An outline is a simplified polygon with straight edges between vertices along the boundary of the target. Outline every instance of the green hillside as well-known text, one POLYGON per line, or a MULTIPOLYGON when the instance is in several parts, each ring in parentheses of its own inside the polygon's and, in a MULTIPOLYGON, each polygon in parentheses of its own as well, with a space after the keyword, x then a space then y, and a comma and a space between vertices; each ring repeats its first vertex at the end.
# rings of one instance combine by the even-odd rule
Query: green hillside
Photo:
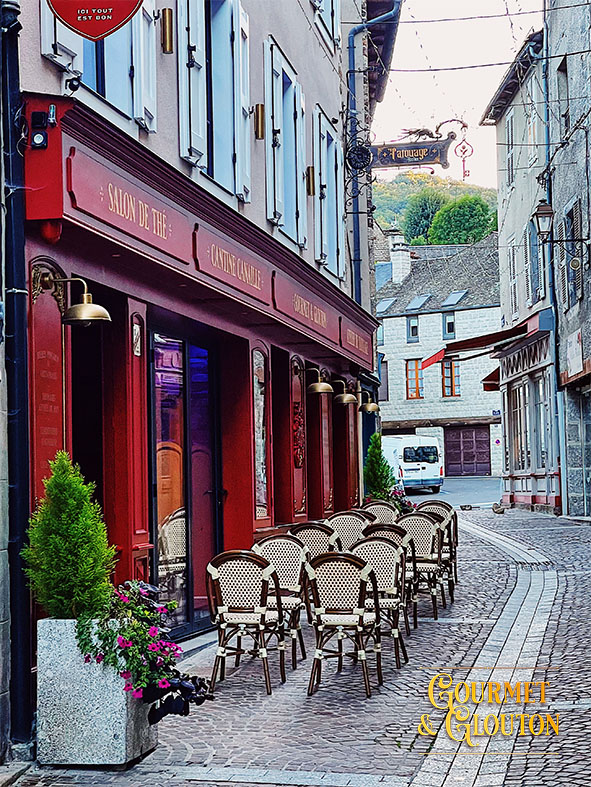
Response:
POLYGON ((426 187, 432 188, 442 192, 453 199, 467 195, 479 195, 494 212, 497 207, 497 194, 496 189, 469 184, 449 178, 444 178, 420 172, 409 172, 396 176, 394 180, 388 182, 379 180, 373 184, 373 202, 376 207, 374 216, 383 228, 388 228, 393 222, 400 224, 403 213, 410 197, 426 187))

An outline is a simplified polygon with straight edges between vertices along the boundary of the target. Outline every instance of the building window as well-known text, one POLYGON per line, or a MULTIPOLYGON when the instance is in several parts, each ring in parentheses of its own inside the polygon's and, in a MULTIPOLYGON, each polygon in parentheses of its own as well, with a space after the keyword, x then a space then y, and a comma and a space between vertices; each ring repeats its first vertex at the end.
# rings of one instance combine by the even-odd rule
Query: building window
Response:
POLYGON ((316 184, 314 204, 315 259, 339 277, 343 276, 345 268, 344 261, 345 242, 344 237, 344 194, 343 151, 337 132, 321 110, 317 108, 314 114, 314 167, 316 175, 316 184))
POLYGON ((380 346, 384 344, 384 326, 382 322, 381 321, 378 325, 377 329, 376 336, 377 345, 380 346))
POLYGON ((521 383, 512 387, 510 391, 511 419, 510 429, 512 449, 512 458, 513 470, 518 471, 524 471, 529 469, 530 465, 530 453, 528 419, 528 388, 526 383, 521 383))
POLYGON ((389 398, 388 369, 388 361, 384 360, 381 360, 380 367, 380 383, 378 391, 378 401, 387 401, 389 398))
POLYGON ((423 372, 422 367, 422 363, 420 359, 406 360, 406 399, 420 399, 424 398, 423 372))
POLYGON ((530 102, 529 104, 525 106, 527 133, 528 157, 528 165, 536 164, 537 158, 537 135, 538 111, 536 107, 536 101, 537 93, 533 77, 526 85, 526 95, 530 102))
POLYGON ((57 20, 46 2, 41 4, 41 53, 69 72, 79 72, 84 86, 100 96, 126 116, 135 120, 141 127, 150 132, 156 131, 156 51, 155 0, 144 0, 142 7, 131 21, 101 41, 93 42, 78 35, 57 20))
POLYGON ((179 0, 177 7, 179 88, 179 128, 181 157, 198 167, 243 201, 250 201, 250 117, 248 17, 237 1, 229 0, 179 0))
POLYGON ((582 239, 582 219, 581 202, 578 198, 566 213, 565 218, 565 244, 569 302, 572 305, 583 296, 583 283, 582 276, 584 257, 583 244, 576 239, 582 239))
POLYGON ((535 462, 536 468, 541 469, 547 467, 548 451, 549 406, 550 396, 546 389, 546 380, 543 376, 536 379, 533 384, 533 406, 534 410, 533 415, 533 435, 535 450, 535 462))
POLYGON ((514 117, 513 110, 510 110, 507 114, 505 124, 505 136, 506 158, 506 182, 508 187, 510 187, 514 184, 515 176, 515 159, 514 136, 514 117))
POLYGON ((456 360, 444 360, 441 365, 442 367, 442 393, 444 398, 456 397, 460 397, 460 362, 456 360))
POLYGON ((508 426, 509 419, 508 400, 508 393, 506 389, 502 393, 502 419, 503 441, 503 470, 508 473, 510 469, 510 444, 508 426))
POLYGON ((569 82, 567 56, 565 56, 560 62, 557 69, 557 86, 560 105, 561 131, 563 135, 566 135, 570 129, 570 109, 569 82))
POLYGON ((266 179, 267 218, 303 249, 307 244, 307 227, 305 115, 304 97, 294 71, 275 42, 269 39, 264 45, 265 113, 266 179))
POLYGON ((544 271, 540 264, 540 247, 536 227, 533 221, 530 221, 524 231, 523 236, 524 279, 525 283, 527 304, 530 305, 537 303, 540 299, 544 297, 545 291, 544 271))
POLYGON ((330 43, 334 43, 340 45, 341 36, 340 32, 341 18, 341 12, 340 10, 341 0, 310 0, 318 12, 317 19, 319 27, 323 35, 330 43))
POLYGON ((511 318, 514 319, 518 316, 518 300, 517 277, 517 258, 515 244, 515 238, 513 237, 508 240, 508 246, 507 250, 508 258, 509 278, 510 302, 511 318))
POLYGON ((417 315, 411 315, 406 317, 407 335, 407 343, 415 343, 419 342, 419 319, 417 315))
POLYGON ((456 334, 455 331, 455 312, 444 312, 442 315, 442 325, 443 339, 455 339, 456 334))

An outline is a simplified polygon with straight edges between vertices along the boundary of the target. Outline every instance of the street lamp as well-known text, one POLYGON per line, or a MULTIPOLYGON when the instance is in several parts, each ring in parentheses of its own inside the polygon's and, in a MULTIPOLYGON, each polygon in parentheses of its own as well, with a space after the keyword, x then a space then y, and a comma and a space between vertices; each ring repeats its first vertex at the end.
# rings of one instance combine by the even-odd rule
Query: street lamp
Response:
POLYGON ((362 403, 358 410, 364 413, 376 413, 380 411, 379 405, 373 401, 371 396, 368 391, 363 390, 361 393, 362 403), (368 400, 366 403, 363 403, 363 399, 364 395, 367 396, 368 400))
POLYGON ((539 200, 539 202, 533 215, 535 222, 538 236, 543 243, 547 241, 551 233, 554 214, 554 212, 550 204, 545 199, 539 200))
POLYGON ((345 405, 350 404, 357 404, 358 402, 357 397, 351 393, 346 390, 346 383, 342 380, 332 380, 332 386, 337 386, 342 387, 342 391, 335 396, 333 402, 337 404, 341 404, 345 405))

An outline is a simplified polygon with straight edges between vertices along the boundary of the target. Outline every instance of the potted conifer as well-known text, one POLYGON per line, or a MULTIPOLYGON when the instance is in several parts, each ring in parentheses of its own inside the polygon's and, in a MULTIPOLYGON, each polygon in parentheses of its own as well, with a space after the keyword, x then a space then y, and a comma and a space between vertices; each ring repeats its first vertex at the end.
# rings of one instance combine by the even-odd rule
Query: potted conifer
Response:
POLYGON ((399 483, 395 473, 385 456, 382 449, 382 438, 380 433, 376 432, 371 436, 368 452, 364 466, 364 477, 366 494, 365 503, 375 500, 385 500, 396 506, 401 513, 407 513, 413 510, 415 506, 405 496, 403 487, 399 483))

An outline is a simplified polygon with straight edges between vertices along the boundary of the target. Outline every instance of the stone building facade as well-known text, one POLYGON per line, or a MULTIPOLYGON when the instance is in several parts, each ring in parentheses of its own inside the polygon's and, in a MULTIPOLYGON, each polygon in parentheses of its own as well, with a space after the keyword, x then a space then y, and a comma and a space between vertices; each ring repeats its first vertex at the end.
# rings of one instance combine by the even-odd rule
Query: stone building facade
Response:
POLYGON ((459 341, 499 329, 500 321, 498 261, 495 234, 473 246, 408 247, 400 230, 390 229, 383 233, 377 228, 374 243, 376 258, 376 278, 379 288, 376 293, 375 312, 380 324, 377 343, 381 362, 380 406, 383 434, 431 434, 437 436, 443 454, 446 475, 501 475, 501 405, 499 391, 483 391, 482 380, 497 369, 497 363, 486 355, 477 357, 461 357, 459 353, 423 369, 423 360, 433 356, 448 341, 459 341))

